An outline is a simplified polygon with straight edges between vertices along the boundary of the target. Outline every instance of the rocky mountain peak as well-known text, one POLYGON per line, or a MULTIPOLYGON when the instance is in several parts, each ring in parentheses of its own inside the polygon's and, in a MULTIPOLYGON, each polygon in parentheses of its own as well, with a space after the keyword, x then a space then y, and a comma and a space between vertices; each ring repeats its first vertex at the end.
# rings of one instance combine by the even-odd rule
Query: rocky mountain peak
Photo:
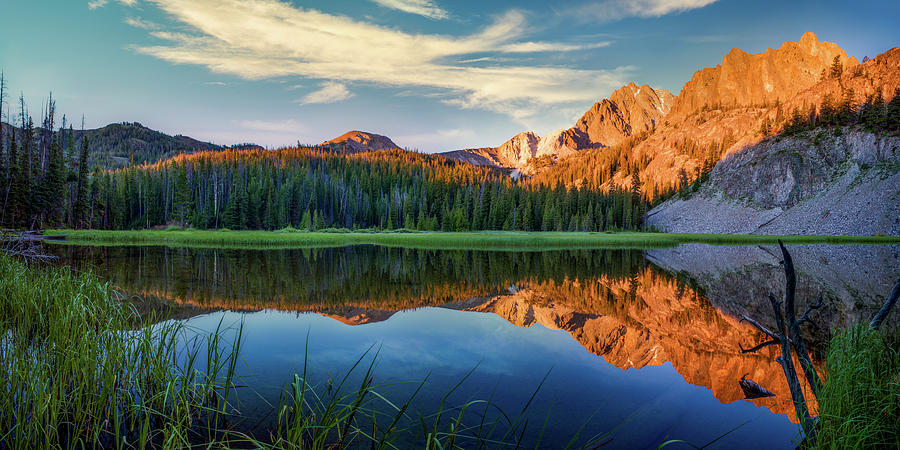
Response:
POLYGON ((639 86, 633 82, 614 91, 609 97, 598 102, 577 121, 574 127, 567 131, 567 137, 570 145, 577 149, 596 148, 616 145, 632 135, 652 130, 669 111, 674 103, 675 98, 670 92, 663 90, 655 90, 647 85, 639 86))
POLYGON ((763 53, 751 54, 736 48, 724 56, 722 63, 713 68, 708 68, 697 71, 689 82, 685 84, 673 108, 673 116, 686 117, 704 108, 724 108, 759 105, 770 105, 776 102, 783 102, 820 81, 823 70, 829 71, 836 56, 845 70, 859 63, 834 43, 820 41, 814 33, 808 32, 803 35, 799 42, 788 41, 776 49, 769 48, 763 53))
POLYGON ((528 160, 535 156, 537 150, 540 137, 533 132, 523 132, 518 134, 508 141, 496 148, 497 157, 507 166, 519 168, 524 166, 528 160))

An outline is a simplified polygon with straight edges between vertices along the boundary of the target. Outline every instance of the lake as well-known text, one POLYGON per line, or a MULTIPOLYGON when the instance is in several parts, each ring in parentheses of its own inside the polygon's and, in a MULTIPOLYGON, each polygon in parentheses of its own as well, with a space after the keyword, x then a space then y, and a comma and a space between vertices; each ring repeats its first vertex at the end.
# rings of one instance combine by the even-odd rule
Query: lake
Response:
MULTIPOLYGON (((307 371, 307 379, 324 394, 346 373, 355 387, 370 363, 375 363, 371 378, 385 397, 401 405, 424 383, 411 402, 411 417, 429 416, 447 395, 445 424, 461 414, 457 407, 473 400, 491 400, 491 408, 477 402, 462 413, 463 423, 478 425, 484 417, 517 422, 516 432, 529 447, 562 448, 572 440, 580 445, 597 436, 613 448, 655 447, 670 440, 729 448, 794 448, 800 435, 774 345, 754 354, 742 351, 764 341, 758 332, 738 319, 743 315, 771 323, 765 292, 784 289, 776 246, 721 247, 693 244, 667 249, 641 250, 585 250, 526 252, 425 250, 366 246, 288 250, 191 249, 160 246, 130 247, 50 246, 64 263, 94 271, 129 296, 138 311, 157 320, 182 320, 195 333, 211 332, 224 325, 232 335, 242 325, 242 360, 237 372, 243 387, 234 402, 241 415, 233 426, 244 432, 262 437, 273 424, 272 410, 295 374, 307 371), (745 375, 777 395, 769 398, 746 400, 737 382, 745 375)), ((800 309, 822 297, 826 306, 812 316, 819 322, 809 335, 815 349, 825 343, 831 330, 872 314, 899 275, 900 246, 807 245, 790 247, 799 273, 798 296, 800 309)), ((383 401, 372 408, 391 410, 383 401)))

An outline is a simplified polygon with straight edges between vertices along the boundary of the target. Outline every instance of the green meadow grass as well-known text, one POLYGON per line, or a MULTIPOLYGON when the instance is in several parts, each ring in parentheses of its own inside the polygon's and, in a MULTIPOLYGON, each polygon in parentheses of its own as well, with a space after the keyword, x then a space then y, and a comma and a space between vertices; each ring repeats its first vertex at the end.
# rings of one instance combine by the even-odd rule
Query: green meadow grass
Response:
POLYGON ((217 231, 205 230, 169 231, 47 230, 47 235, 66 235, 66 240, 58 243, 93 245, 164 245, 190 247, 267 248, 292 248, 342 246, 364 244, 398 247, 442 249, 535 250, 596 248, 664 248, 686 243, 700 243, 718 245, 752 245, 777 243, 778 238, 789 244, 900 244, 900 237, 885 236, 749 235, 689 234, 634 232, 511 232, 492 231, 472 232, 417 232, 413 231, 371 232, 340 230, 311 232, 291 230, 269 231, 217 231))

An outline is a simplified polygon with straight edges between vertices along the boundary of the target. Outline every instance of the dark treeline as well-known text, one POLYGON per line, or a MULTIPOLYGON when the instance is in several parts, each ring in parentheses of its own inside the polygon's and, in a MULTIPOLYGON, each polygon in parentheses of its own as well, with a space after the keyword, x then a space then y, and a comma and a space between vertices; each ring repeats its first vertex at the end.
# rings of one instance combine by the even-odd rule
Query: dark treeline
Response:
POLYGON ((867 96, 863 103, 854 102, 855 94, 851 88, 844 88, 842 97, 838 99, 829 93, 825 94, 817 109, 814 105, 803 111, 799 108, 795 109, 783 128, 783 132, 787 134, 798 134, 819 127, 848 126, 860 126, 864 129, 871 132, 900 132, 900 89, 896 90, 891 100, 886 102, 880 90, 874 95, 867 96))
POLYGON ((401 229, 456 231, 478 230, 593 231, 639 227, 638 209, 631 207, 635 197, 629 191, 604 194, 589 189, 567 189, 560 184, 553 188, 541 186, 524 186, 494 170, 455 161, 443 157, 396 150, 365 152, 351 155, 313 147, 296 147, 272 151, 231 149, 217 152, 203 152, 179 156, 162 162, 97 174, 97 190, 93 191, 89 227, 116 229, 148 228, 173 224, 204 229, 281 229, 287 227, 308 230, 336 228, 392 230, 401 229))
MULTIPOLYGON (((568 189, 559 182, 554 187, 516 182, 494 170, 454 161, 442 157, 398 150, 351 154, 323 147, 298 147, 269 151, 256 148, 238 148, 182 154, 165 160, 109 171, 112 150, 123 144, 107 143, 106 160, 91 153, 91 136, 75 130, 65 119, 57 126, 53 96, 42 106, 41 125, 36 127, 21 95, 14 116, 17 127, 0 127, 0 226, 19 229, 58 227, 116 229, 134 229, 173 226, 203 229, 280 229, 289 227, 307 230, 335 228, 393 230, 402 229, 456 231, 479 230, 590 231, 639 228, 643 211, 639 190, 604 193, 591 189, 568 189)), ((0 78, 0 105, 9 104, 5 83, 0 78)))

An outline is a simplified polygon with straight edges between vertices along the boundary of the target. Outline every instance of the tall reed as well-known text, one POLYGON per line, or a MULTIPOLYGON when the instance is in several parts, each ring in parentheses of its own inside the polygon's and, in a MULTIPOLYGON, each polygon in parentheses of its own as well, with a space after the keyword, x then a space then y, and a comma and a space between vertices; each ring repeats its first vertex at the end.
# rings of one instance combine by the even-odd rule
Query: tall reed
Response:
POLYGON ((74 272, 68 268, 34 267, 0 253, 0 367, 5 376, 0 388, 0 449, 65 448, 137 448, 156 447, 175 448, 216 437, 225 410, 224 401, 231 387, 240 336, 231 344, 218 341, 216 336, 189 336, 179 322, 164 322, 134 329, 135 317, 128 303, 120 301, 109 285, 88 274, 74 272), (197 367, 196 358, 202 348, 208 356, 204 366, 197 367))
POLYGON ((819 429, 817 435, 817 447, 822 448, 900 448, 900 339, 895 335, 860 325, 835 335, 830 344, 825 365, 824 386, 818 399, 819 409, 819 429))

